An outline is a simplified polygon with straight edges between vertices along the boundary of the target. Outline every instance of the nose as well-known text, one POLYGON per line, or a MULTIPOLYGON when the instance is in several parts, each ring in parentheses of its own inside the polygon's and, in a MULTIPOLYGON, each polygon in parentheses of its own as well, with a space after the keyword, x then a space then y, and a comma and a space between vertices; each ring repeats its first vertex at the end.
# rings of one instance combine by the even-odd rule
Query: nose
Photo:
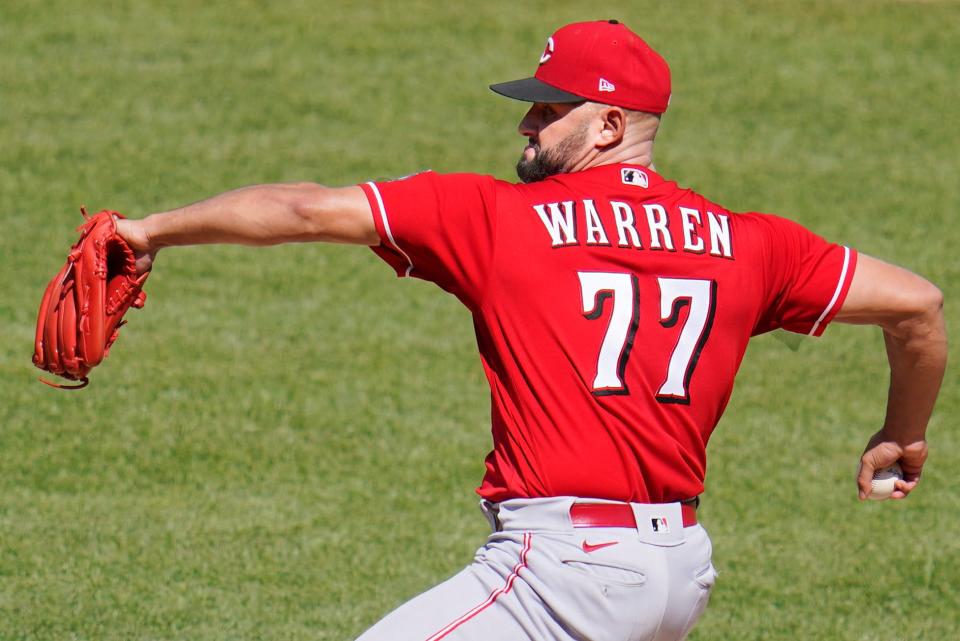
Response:
POLYGON ((520 135, 528 138, 535 137, 539 130, 539 124, 535 115, 536 104, 527 111, 527 112, 518 125, 518 132, 520 135))

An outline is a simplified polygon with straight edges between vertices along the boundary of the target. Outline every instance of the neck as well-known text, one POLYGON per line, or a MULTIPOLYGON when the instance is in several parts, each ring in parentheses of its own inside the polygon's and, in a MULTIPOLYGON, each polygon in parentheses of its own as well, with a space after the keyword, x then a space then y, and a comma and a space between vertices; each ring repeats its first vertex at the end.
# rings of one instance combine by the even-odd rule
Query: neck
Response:
POLYGON ((589 151, 582 160, 573 167, 570 171, 579 171, 598 166, 614 164, 628 164, 646 167, 653 169, 653 139, 627 145, 621 143, 615 146, 598 149, 594 148, 589 151))
POLYGON ((660 123, 660 118, 649 114, 640 114, 634 113, 628 120, 628 124, 619 139, 610 144, 595 144, 587 148, 583 156, 574 170, 580 170, 602 165, 617 164, 630 164, 653 169, 653 152, 654 142, 660 123))

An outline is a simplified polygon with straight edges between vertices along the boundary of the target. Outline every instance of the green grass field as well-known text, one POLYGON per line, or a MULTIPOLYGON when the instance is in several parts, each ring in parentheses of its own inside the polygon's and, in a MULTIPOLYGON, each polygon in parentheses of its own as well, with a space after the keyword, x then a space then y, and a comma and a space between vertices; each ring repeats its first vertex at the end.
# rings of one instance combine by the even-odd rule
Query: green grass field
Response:
MULTIPOLYGON (((546 35, 568 20, 617 17, 645 36, 672 64, 675 92, 655 152, 660 172, 735 209, 782 212, 833 239, 916 270, 942 286, 950 321, 958 316, 960 231, 960 3, 947 1, 679 2, 455 2, 133 1, 6 0, 0 8, 0 545, 0 640, 350 640, 398 603, 460 569, 486 535, 473 493, 489 443, 487 394, 466 309, 425 282, 401 282, 366 249, 315 245, 261 249, 213 247, 170 250, 159 258, 144 311, 134 311, 113 352, 82 393, 59 392, 39 384, 30 360, 36 309, 43 288, 73 242, 81 204, 140 216, 250 183, 306 179, 338 185, 421 170, 476 171, 509 178, 523 143, 514 130, 524 107, 489 93, 486 84, 531 74, 546 35)), ((852 483, 859 452, 883 418, 887 367, 879 330, 838 326, 795 351, 773 337, 759 337, 748 352, 733 400, 710 446, 710 467, 701 518, 711 534, 721 578, 693 640, 951 641, 960 638, 960 441, 955 428, 960 392, 950 371, 930 431, 932 453, 921 488, 906 503, 859 504, 852 483)))

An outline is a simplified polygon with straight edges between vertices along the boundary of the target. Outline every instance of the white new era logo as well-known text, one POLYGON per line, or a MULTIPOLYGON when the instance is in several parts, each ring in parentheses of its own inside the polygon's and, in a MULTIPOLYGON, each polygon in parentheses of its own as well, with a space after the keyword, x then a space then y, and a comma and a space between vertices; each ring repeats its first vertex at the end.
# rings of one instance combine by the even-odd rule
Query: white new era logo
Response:
POLYGON ((600 78, 598 90, 601 92, 614 92, 616 88, 614 84, 603 78, 600 78))

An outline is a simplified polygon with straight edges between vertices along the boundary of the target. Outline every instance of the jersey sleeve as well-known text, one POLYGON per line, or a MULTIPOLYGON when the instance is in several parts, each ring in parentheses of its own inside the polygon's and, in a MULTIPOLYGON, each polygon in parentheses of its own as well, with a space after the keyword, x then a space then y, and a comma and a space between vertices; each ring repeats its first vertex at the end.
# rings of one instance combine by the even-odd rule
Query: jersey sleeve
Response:
POLYGON ((840 309, 848 292, 856 266, 857 252, 849 247, 829 242, 795 222, 772 215, 754 214, 758 219, 758 227, 763 237, 758 245, 762 248, 763 271, 765 276, 766 305, 753 333, 758 334, 780 328, 793 332, 815 336, 821 335, 840 309))
POLYGON ((412 276, 433 282, 455 295, 471 309, 482 298, 493 253, 497 218, 495 181, 492 177, 470 174, 439 175, 433 172, 425 172, 399 180, 367 183, 360 185, 369 201, 381 242, 372 250, 393 268, 399 277, 412 276))

